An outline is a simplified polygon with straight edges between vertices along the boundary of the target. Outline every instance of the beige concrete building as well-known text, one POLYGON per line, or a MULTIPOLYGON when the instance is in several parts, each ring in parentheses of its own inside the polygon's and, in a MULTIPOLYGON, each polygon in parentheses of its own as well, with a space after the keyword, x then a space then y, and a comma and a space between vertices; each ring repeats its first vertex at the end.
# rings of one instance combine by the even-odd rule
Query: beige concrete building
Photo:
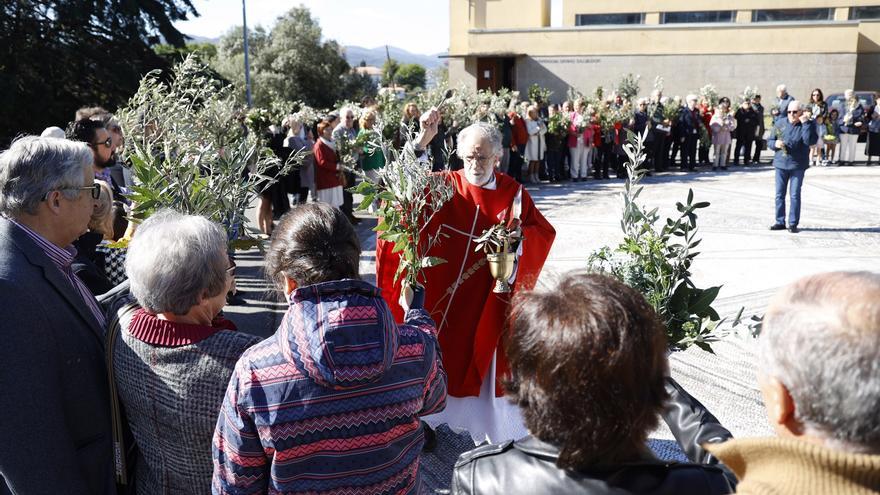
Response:
POLYGON ((693 93, 704 84, 713 83, 722 95, 736 96, 747 86, 757 86, 765 98, 772 96, 778 83, 786 83, 794 97, 806 98, 814 87, 821 87, 826 95, 847 89, 880 90, 880 0, 627 0, 563 0, 563 26, 550 27, 550 0, 450 0, 449 84, 465 83, 478 89, 508 87, 524 92, 532 82, 554 90, 554 101, 563 98, 570 86, 589 93, 598 85, 611 89, 627 72, 640 75, 643 96, 650 92, 655 76, 663 76, 666 95, 693 93))

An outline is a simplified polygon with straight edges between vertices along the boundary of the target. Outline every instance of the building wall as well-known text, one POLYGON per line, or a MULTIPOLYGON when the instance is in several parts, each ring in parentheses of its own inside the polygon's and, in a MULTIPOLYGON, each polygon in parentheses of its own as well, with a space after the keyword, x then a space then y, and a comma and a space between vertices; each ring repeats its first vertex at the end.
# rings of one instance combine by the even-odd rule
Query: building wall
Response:
POLYGON ((450 6, 450 53, 461 53, 467 50, 467 32, 471 29, 502 29, 541 28, 550 26, 551 0, 449 0, 450 6))
POLYGON ((550 0, 474 0, 475 5, 485 5, 486 17, 486 28, 523 28, 550 27, 550 0))
POLYGON ((450 83, 476 87, 477 57, 517 57, 516 84, 521 92, 533 83, 545 85, 562 97, 569 85, 591 92, 597 85, 609 87, 627 73, 641 74, 644 93, 648 92, 656 74, 664 77, 668 94, 686 94, 707 83, 715 84, 722 93, 735 96, 747 85, 756 86, 768 96, 779 82, 786 82, 796 96, 806 96, 813 87, 820 86, 828 93, 852 87, 859 89, 880 89, 880 21, 848 21, 849 6, 877 6, 880 0, 670 0, 563 0, 564 27, 549 28, 549 0, 450 0, 450 83), (811 7, 834 7, 835 21, 800 23, 751 23, 751 10, 762 8, 806 8, 811 7), (661 11, 736 10, 736 22, 721 24, 659 24, 661 11), (646 12, 645 25, 574 27, 574 15, 580 13, 611 13, 616 12, 646 12))
POLYGON ((856 76, 857 54, 833 54, 816 53, 799 55, 793 58, 774 55, 608 55, 597 57, 563 56, 524 56, 517 59, 517 90, 526 95, 529 84, 536 83, 553 91, 553 101, 560 101, 565 98, 568 88, 572 87, 584 93, 592 94, 597 86, 605 88, 607 94, 614 89, 622 76, 629 73, 640 75, 641 96, 648 96, 653 88, 655 77, 660 75, 664 80, 664 94, 671 96, 695 93, 705 84, 714 84, 721 95, 733 98, 741 94, 746 86, 757 87, 759 92, 767 98, 773 98, 777 84, 785 83, 796 98, 807 98, 813 88, 819 85, 826 94, 840 92, 851 87, 856 76))
POLYGON ((862 22, 859 26, 858 55, 855 83, 856 89, 867 90, 880 91, 880 22, 862 22))
POLYGON ((486 55, 506 53, 537 55, 598 55, 617 54, 638 55, 697 54, 727 54, 731 53, 750 54, 775 53, 786 54, 809 53, 855 53, 859 40, 860 30, 858 22, 830 22, 793 24, 784 26, 761 24, 733 24, 725 26, 650 25, 583 28, 556 28, 525 30, 471 30, 468 34, 468 51, 464 53, 450 53, 450 55, 486 55))
POLYGON ((448 72, 449 86, 456 87, 462 84, 468 87, 477 88, 477 68, 476 57, 463 57, 461 58, 453 58, 449 59, 448 68, 448 72))
POLYGON ((563 26, 575 26, 575 14, 646 12, 709 11, 725 10, 748 11, 751 19, 750 10, 763 9, 845 7, 856 6, 870 6, 877 5, 877 0, 714 0, 631 0, 624 2, 617 0, 563 0, 563 26))

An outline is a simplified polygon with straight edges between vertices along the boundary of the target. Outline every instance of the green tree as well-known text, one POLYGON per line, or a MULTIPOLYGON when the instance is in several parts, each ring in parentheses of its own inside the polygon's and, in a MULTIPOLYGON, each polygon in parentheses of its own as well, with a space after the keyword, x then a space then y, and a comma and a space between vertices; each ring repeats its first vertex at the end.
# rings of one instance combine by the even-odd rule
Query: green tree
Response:
POLYGON ((38 133, 50 125, 63 126, 72 119, 76 108, 87 105, 101 105, 111 110, 125 102, 137 88, 141 77, 150 70, 168 68, 166 62, 151 49, 162 38, 174 46, 184 46, 185 38, 173 25, 174 21, 185 19, 190 15, 198 15, 190 0, 5 0, 0 5, 0 146, 19 133, 38 133))
POLYGON ((166 44, 160 44, 153 47, 154 52, 161 57, 170 65, 178 63, 184 60, 189 54, 198 53, 201 60, 208 61, 213 60, 217 55, 217 46, 211 43, 188 43, 182 47, 166 44))
MULTIPOLYGON (((271 32, 267 33, 259 28, 249 32, 252 89, 255 105, 267 106, 274 100, 300 100, 314 107, 328 107, 344 96, 345 80, 350 68, 341 54, 341 47, 333 40, 322 41, 322 30, 306 7, 295 7, 279 18, 271 32)), ((240 27, 232 30, 221 38, 216 65, 218 72, 238 85, 243 93, 244 88, 242 35, 240 27)))
MULTIPOLYGON (((220 39, 217 45, 217 56, 209 61, 213 68, 227 80, 233 83, 239 90, 236 94, 240 102, 244 102, 245 98, 244 56, 242 26, 236 26, 227 31, 220 39)), ((248 37, 251 66, 251 75, 253 83, 255 56, 262 52, 269 40, 269 34, 260 26, 248 29, 248 37)))
POLYGON ((400 64, 396 60, 392 59, 388 59, 383 65, 382 69, 381 84, 384 86, 390 86, 393 84, 399 83, 397 75, 400 68, 400 64))
POLYGON ((404 64, 400 66, 396 77, 398 84, 403 86, 410 90, 418 88, 425 88, 426 84, 426 70, 422 65, 411 63, 413 64, 404 64))
POLYGON ((352 71, 343 78, 343 99, 351 101, 358 101, 365 96, 376 96, 378 89, 370 76, 366 74, 360 74, 355 71, 352 71))

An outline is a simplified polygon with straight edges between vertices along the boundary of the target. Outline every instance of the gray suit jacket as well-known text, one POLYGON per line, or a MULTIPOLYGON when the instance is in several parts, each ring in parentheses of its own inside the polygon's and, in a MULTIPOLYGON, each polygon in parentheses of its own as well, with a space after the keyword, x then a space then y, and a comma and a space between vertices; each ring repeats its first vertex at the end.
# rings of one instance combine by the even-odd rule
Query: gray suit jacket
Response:
POLYGON ((0 218, 0 368, 0 403, 4 412, 0 424, 0 493, 35 494, 61 493, 68 494, 115 494, 109 398, 103 348, 103 332, 76 290, 38 246, 19 228, 5 218, 0 218))

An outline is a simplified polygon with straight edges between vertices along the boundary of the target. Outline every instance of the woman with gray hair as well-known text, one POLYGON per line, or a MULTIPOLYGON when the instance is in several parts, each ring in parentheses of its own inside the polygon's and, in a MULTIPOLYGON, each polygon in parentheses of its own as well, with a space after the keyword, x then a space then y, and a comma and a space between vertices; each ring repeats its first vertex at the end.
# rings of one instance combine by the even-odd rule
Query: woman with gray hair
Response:
POLYGON ((126 264, 132 294, 138 303, 124 306, 118 313, 122 329, 119 340, 111 336, 115 382, 132 431, 142 455, 137 467, 137 493, 211 493, 211 438, 226 388, 236 362, 242 353, 261 339, 237 331, 231 322, 218 316, 225 303, 231 280, 225 235, 221 227, 202 217, 165 210, 157 213, 141 224, 129 247, 126 264))

